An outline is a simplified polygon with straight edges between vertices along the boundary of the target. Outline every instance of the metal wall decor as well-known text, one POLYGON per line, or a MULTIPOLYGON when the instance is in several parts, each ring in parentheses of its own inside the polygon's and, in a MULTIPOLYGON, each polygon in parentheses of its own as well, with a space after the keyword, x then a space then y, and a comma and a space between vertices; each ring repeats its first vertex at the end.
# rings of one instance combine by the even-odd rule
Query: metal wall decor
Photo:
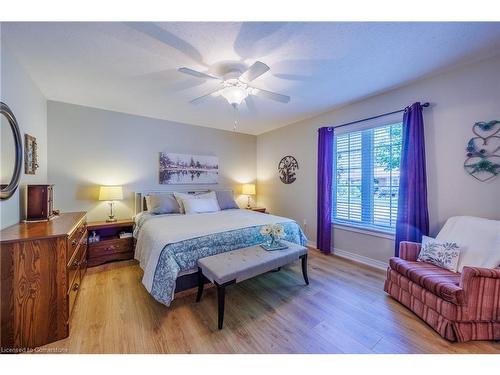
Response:
POLYGON ((25 134, 24 156, 25 164, 24 162, 25 170, 25 174, 35 174, 37 169, 39 168, 38 160, 37 147, 37 143, 36 138, 28 134, 25 134))
POLYGON ((482 182, 490 180, 496 177, 500 174, 500 120, 493 120, 488 122, 476 122, 471 129, 475 136, 468 141, 467 148, 467 158, 464 162, 464 169, 473 177, 482 182))
POLYGON ((280 180, 285 184, 289 184, 293 183, 296 179, 296 175, 295 171, 299 169, 298 161, 292 156, 284 156, 279 163, 278 168, 280 180))

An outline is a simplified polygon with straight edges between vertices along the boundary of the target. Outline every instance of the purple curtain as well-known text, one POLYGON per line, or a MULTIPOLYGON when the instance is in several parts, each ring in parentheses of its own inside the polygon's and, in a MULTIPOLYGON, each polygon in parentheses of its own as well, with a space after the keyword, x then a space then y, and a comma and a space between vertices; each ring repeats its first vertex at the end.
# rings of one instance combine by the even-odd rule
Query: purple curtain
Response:
POLYGON ((398 208, 395 243, 395 256, 399 256, 399 245, 401 241, 421 242, 422 235, 428 235, 429 229, 429 224, 427 200, 426 171, 424 129, 422 106, 417 102, 406 108, 404 113, 403 122, 403 129, 402 150, 400 166, 400 174, 398 208))
POLYGON ((322 253, 329 254, 331 251, 331 238, 332 194, 333 153, 333 141, 334 133, 333 128, 329 127, 318 128, 318 159, 317 182, 317 247, 322 253))

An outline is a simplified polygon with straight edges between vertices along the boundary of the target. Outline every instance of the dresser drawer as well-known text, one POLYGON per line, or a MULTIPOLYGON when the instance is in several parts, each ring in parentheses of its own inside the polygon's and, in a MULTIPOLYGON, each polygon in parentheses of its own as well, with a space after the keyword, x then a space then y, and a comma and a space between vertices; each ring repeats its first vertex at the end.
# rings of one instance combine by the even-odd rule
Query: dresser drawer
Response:
POLYGON ((85 237, 83 237, 83 241, 80 239, 79 245, 67 265, 68 275, 68 292, 71 287, 74 279, 77 272, 81 267, 83 257, 86 256, 86 252, 87 246, 85 237))
POLYGON ((106 255, 119 253, 130 252, 132 249, 132 238, 126 238, 122 239, 118 239, 106 240, 101 242, 93 243, 89 244, 88 253, 89 258, 101 257, 106 255))
POLYGON ((85 244, 83 251, 82 251, 79 265, 80 269, 80 276, 82 281, 87 270, 88 264, 88 259, 87 261, 88 253, 87 255, 88 249, 87 244, 85 244))
POLYGON ((86 231, 87 227, 86 218, 84 217, 79 223, 77 227, 70 235, 68 239, 67 254, 67 259, 70 259, 74 253, 74 252, 78 246, 82 238, 82 236, 85 241, 87 240, 87 235, 86 231))
POLYGON ((80 272, 80 268, 79 267, 76 271, 74 280, 70 287, 68 292, 69 306, 68 323, 70 320, 71 316, 76 299, 80 288, 81 282, 80 272))

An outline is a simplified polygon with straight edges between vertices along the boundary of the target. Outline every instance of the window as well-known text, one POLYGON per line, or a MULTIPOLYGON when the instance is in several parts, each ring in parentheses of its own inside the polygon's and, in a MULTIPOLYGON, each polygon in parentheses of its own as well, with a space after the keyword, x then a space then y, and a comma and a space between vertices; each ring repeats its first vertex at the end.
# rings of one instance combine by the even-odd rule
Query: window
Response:
POLYGON ((339 224, 345 224, 389 232, 394 232, 397 215, 399 176, 402 134, 402 122, 345 133, 335 136, 334 149, 334 161, 333 222, 339 224))

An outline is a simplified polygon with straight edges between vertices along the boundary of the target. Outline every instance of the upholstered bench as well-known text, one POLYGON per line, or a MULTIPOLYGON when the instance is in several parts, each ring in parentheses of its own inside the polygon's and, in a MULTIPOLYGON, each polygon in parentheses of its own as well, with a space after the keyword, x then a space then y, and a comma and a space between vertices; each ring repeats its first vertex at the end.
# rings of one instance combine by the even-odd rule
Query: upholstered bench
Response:
POLYGON ((218 298, 218 328, 222 330, 224 317, 225 291, 226 286, 237 283, 276 269, 300 259, 302 260, 302 272, 305 283, 309 284, 307 273, 307 248, 297 244, 283 241, 288 247, 287 249, 271 251, 266 251, 258 245, 246 248, 239 249, 204 258, 198 260, 198 291, 196 301, 200 302, 202 295, 205 281, 205 277, 216 285, 218 298))

